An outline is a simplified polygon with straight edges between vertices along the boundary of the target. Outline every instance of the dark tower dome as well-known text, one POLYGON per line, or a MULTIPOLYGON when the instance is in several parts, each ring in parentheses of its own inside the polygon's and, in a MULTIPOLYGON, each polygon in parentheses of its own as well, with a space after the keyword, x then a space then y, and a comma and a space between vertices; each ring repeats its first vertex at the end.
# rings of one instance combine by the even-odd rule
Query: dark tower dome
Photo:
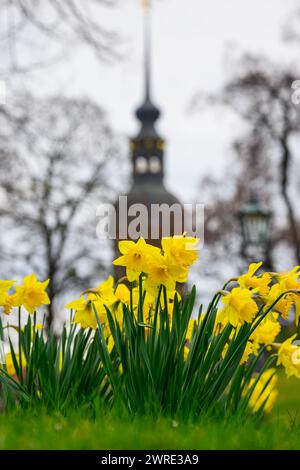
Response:
MULTIPOLYGON (((132 168, 132 184, 127 197, 127 206, 129 207, 135 204, 143 204, 147 207, 149 216, 148 223, 149 228, 148 241, 155 245, 160 245, 160 240, 151 240, 151 222, 150 217, 152 204, 166 204, 171 207, 174 204, 179 204, 178 199, 165 188, 164 181, 164 159, 165 141, 157 132, 155 125, 161 114, 160 110, 153 103, 151 97, 151 63, 150 59, 151 55, 150 40, 150 11, 149 7, 145 8, 144 49, 145 61, 144 65, 145 97, 141 106, 137 109, 136 114, 137 118, 140 122, 140 128, 136 137, 130 139, 132 168)), ((116 276, 119 277, 125 273, 121 268, 116 268, 116 276)), ((115 248, 116 256, 120 255, 117 248, 118 239, 115 248)), ((116 206, 117 217, 119 213, 119 202, 116 206)), ((118 233, 118 220, 117 222, 117 235, 118 233)), ((171 233, 173 231, 171 221, 171 233)), ((130 222, 129 216, 127 221, 130 222)))
POLYGON ((149 123, 150 126, 153 126, 153 122, 154 123, 159 119, 160 115, 161 114, 159 109, 153 105, 151 101, 148 98, 136 111, 136 116, 141 123, 145 124, 149 123))

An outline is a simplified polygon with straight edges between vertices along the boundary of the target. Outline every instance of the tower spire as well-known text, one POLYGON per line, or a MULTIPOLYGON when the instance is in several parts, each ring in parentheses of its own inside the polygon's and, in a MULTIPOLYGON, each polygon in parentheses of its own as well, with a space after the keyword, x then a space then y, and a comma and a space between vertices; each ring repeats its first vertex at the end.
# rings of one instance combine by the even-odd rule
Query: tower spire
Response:
POLYGON ((145 94, 142 105, 137 109, 136 113, 137 117, 141 123, 143 129, 147 128, 147 131, 150 137, 153 133, 155 135, 154 124, 160 116, 160 112, 158 108, 153 105, 151 98, 151 14, 151 0, 141 0, 144 12, 144 92, 145 94))
POLYGON ((151 0, 142 0, 142 3, 144 11, 144 68, 145 90, 145 100, 150 102, 151 90, 151 20, 150 16, 151 12, 151 0))
POLYGON ((136 137, 131 139, 132 149, 133 175, 135 180, 154 180, 162 182, 163 176, 163 161, 164 141, 159 135, 156 129, 155 124, 160 116, 160 110, 152 103, 151 88, 151 0, 142 0, 142 4, 144 9, 144 50, 143 48, 144 56, 144 94, 142 103, 136 111, 136 115, 140 123, 140 128, 136 137))

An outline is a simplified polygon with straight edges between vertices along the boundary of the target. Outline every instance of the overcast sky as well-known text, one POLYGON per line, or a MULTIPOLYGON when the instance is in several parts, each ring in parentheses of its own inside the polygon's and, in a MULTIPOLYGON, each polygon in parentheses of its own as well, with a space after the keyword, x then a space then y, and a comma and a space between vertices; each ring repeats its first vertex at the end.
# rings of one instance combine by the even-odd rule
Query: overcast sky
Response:
MULTIPOLYGON (((159 124, 159 130, 167 140, 166 164, 167 168, 166 185, 184 201, 189 202, 196 194, 197 183, 201 174, 221 168, 229 157, 230 142, 239 130, 234 117, 223 111, 214 109, 199 113, 189 113, 189 105, 194 94, 198 91, 213 91, 219 89, 230 70, 230 55, 245 51, 265 54, 277 61, 288 60, 297 52, 296 47, 283 43, 281 36, 282 26, 300 1, 294 0, 154 0, 153 16, 153 51, 154 101, 163 109, 163 116, 159 124)), ((109 66, 99 63, 91 51, 83 48, 74 51, 67 63, 50 70, 52 74, 42 73, 36 77, 35 84, 40 92, 61 92, 71 96, 88 96, 94 99, 107 110, 109 120, 114 129, 121 134, 131 136, 137 131, 137 124, 133 113, 142 96, 142 15, 138 0, 119 0, 119 6, 106 16, 107 25, 119 32, 126 55, 123 60, 109 66)))

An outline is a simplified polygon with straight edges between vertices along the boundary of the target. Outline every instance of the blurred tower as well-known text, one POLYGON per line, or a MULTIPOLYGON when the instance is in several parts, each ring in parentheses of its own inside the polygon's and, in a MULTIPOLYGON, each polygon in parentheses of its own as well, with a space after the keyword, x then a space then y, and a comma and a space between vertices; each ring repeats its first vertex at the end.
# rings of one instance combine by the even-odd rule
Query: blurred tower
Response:
MULTIPOLYGON (((140 107, 136 110, 136 116, 140 123, 140 128, 137 136, 130 140, 132 171, 132 184, 127 197, 127 207, 137 204, 142 204, 147 208, 148 214, 148 237, 146 236, 148 242, 154 245, 160 245, 159 239, 151 239, 151 230, 153 222, 153 217, 151 221, 151 206, 154 204, 160 205, 165 203, 169 208, 174 204, 179 204, 179 200, 165 188, 164 181, 164 159, 165 141, 157 132, 155 125, 161 114, 160 110, 153 104, 151 96, 151 34, 150 1, 148 0, 144 5, 144 96, 144 100, 140 107)), ((119 256, 118 243, 119 239, 131 239, 127 231, 126 237, 121 236, 116 240, 114 249, 116 257, 119 256)), ((117 215, 117 234, 119 234, 119 215, 122 210, 118 201, 115 206, 117 215)), ((115 267, 115 273, 117 278, 123 277, 124 273, 123 268, 115 267)), ((171 236, 174 234, 174 214, 171 214, 170 227, 171 236)), ((157 228, 160 235, 159 238, 164 235, 161 219, 157 228)), ((135 217, 127 217, 128 224, 135 217)))

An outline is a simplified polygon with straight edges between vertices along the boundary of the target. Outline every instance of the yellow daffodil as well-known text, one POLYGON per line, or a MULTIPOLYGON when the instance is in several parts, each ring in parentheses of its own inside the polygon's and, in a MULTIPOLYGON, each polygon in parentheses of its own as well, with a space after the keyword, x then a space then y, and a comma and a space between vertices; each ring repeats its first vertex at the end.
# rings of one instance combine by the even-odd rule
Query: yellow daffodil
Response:
POLYGON ((9 315, 12 309, 15 305, 15 295, 10 295, 8 292, 15 283, 15 281, 11 280, 0 280, 0 305, 3 309, 4 314, 9 315))
POLYGON ((182 266, 188 267, 195 263, 198 257, 197 245, 199 244, 199 239, 191 237, 187 237, 187 235, 168 237, 163 238, 161 243, 164 254, 170 258, 175 263, 182 266))
POLYGON ((256 303, 252 297, 252 291, 238 287, 233 289, 229 294, 222 296, 222 300, 224 307, 219 311, 218 318, 220 322, 227 321, 235 327, 246 322, 251 322, 255 317, 258 311, 258 307, 256 303))
POLYGON ((1 294, 0 292, 0 307, 4 308, 3 309, 4 314, 8 315, 10 314, 12 309, 16 304, 16 296, 14 295, 10 295, 6 292, 2 292, 1 294))
MULTIPOLYGON (((275 311, 281 314, 284 319, 287 319, 292 307, 293 303, 291 296, 287 295, 286 295, 279 300, 274 307, 275 311)), ((261 299, 264 301, 265 305, 265 309, 269 308, 277 299, 283 292, 279 284, 274 284, 271 288, 267 296, 261 296, 261 299)))
POLYGON ((284 297, 278 304, 276 308, 277 311, 282 314, 283 318, 287 319, 291 309, 294 304, 296 316, 296 323, 299 324, 300 312, 300 295, 296 292, 288 292, 292 290, 300 292, 300 266, 297 266, 288 272, 283 272, 276 274, 272 273, 274 278, 278 283, 273 286, 270 293, 270 297, 269 302, 275 300, 275 296, 287 292, 287 294, 284 297))
MULTIPOLYGON (((270 413, 275 403, 278 393, 279 392, 275 389, 277 382, 278 376, 274 373, 276 369, 272 368, 263 372, 256 385, 252 393, 249 401, 249 405, 253 412, 254 413, 258 412, 262 407, 266 413, 270 413)), ((248 391, 254 384, 256 380, 255 375, 251 380, 246 391, 248 391)))
POLYGON ((79 299, 68 303, 65 308, 75 310, 74 323, 80 324, 81 328, 89 328, 96 329, 98 326, 97 318, 95 313, 95 309, 101 324, 107 324, 107 313, 105 307, 114 309, 114 305, 119 301, 114 290, 114 280, 111 275, 107 280, 97 286, 96 288, 88 289, 83 293, 79 299))
POLYGON ((12 288, 16 281, 12 280, 0 280, 0 294, 8 292, 10 288, 11 289, 12 288))
POLYGON ((243 355, 240 361, 240 364, 242 364, 246 363, 251 355, 254 354, 254 350, 253 343, 252 344, 249 340, 246 345, 245 349, 243 353, 243 355))
POLYGON ((95 296, 95 300, 101 300, 106 306, 110 305, 117 301, 117 298, 114 291, 114 280, 112 276, 109 276, 107 280, 99 284, 96 288, 87 290, 89 293, 94 295, 95 296))
POLYGON ((121 324, 123 320, 123 304, 130 306, 130 290, 125 284, 121 283, 119 284, 118 284, 114 293, 116 298, 116 302, 112 305, 112 310, 119 320, 121 324))
POLYGON ((264 345, 269 346, 274 342, 281 330, 281 326, 279 322, 271 320, 267 318, 260 323, 251 336, 251 340, 253 340, 254 344, 258 346, 260 344, 264 345))
POLYGON ((126 276, 130 282, 137 280, 140 274, 147 272, 149 262, 151 258, 151 254, 157 252, 161 251, 157 248, 152 246, 146 243, 142 236, 136 243, 132 241, 119 241, 119 250, 122 256, 113 261, 114 265, 122 266, 126 267, 126 276))
POLYGON ((183 283, 187 281, 188 272, 187 268, 181 265, 175 264, 173 260, 170 257, 159 254, 155 253, 157 254, 153 254, 147 270, 148 277, 147 281, 147 285, 157 286, 163 285, 170 291, 174 291, 176 286, 177 282, 183 283))
POLYGON ((93 307, 92 301, 89 300, 82 297, 80 299, 73 301, 69 302, 66 306, 67 309, 71 309, 75 311, 74 322, 80 325, 82 329, 89 328, 96 329, 98 326, 97 319, 93 307))
POLYGON ((125 284, 121 283, 119 283, 115 291, 115 295, 117 299, 117 301, 119 301, 125 304, 129 305, 130 303, 130 291, 128 287, 125 284))
POLYGON ((282 365, 284 366, 287 377, 295 376, 300 378, 300 347, 296 345, 292 344, 293 340, 295 339, 297 335, 294 335, 282 343, 279 348, 278 353, 278 358, 277 365, 282 365))
POLYGON ((100 301, 95 299, 95 295, 91 294, 85 299, 83 296, 80 299, 70 302, 66 305, 66 308, 71 309, 75 311, 74 319, 74 323, 79 324, 83 329, 88 328, 97 329, 98 325, 97 319, 95 311, 96 310, 98 316, 101 324, 106 324, 107 320, 106 310, 104 304, 100 301))
POLYGON ((46 289, 49 283, 49 280, 42 282, 37 281, 35 274, 33 274, 25 277, 22 286, 16 286, 15 305, 20 307, 21 305, 26 309, 28 313, 33 314, 37 308, 46 305, 50 304, 50 300, 47 293, 46 294, 46 289))
POLYGON ((249 268, 247 273, 239 277, 237 281, 240 287, 250 289, 256 289, 258 293, 263 295, 267 295, 269 290, 269 285, 271 281, 271 277, 269 273, 265 273, 260 276, 256 276, 255 274, 259 269, 262 265, 262 262, 258 263, 254 263, 250 264, 249 268))
MULTIPOLYGON (((250 341, 248 341, 245 348, 241 359, 240 362, 241 365, 247 362, 250 356, 251 355, 255 353, 253 343, 250 341)), ((223 360, 228 350, 229 345, 230 344, 226 343, 223 349, 222 354, 223 360)), ((234 330, 233 332, 230 336, 230 339, 232 339, 234 335, 234 330)))
POLYGON ((298 266, 297 266, 288 272, 282 272, 274 275, 274 277, 277 281, 280 287, 281 291, 285 291, 293 289, 295 290, 299 289, 300 285, 300 279, 299 281, 300 271, 300 267, 298 266))
MULTIPOLYGON (((9 375, 13 376, 17 375, 17 374, 12 357, 12 355, 11 353, 7 353, 5 357, 7 372, 9 375)), ((22 353, 21 358, 22 366, 23 370, 26 366, 26 359, 23 352, 22 353)), ((20 358, 19 354, 15 354, 16 361, 19 367, 20 367, 20 358)))

